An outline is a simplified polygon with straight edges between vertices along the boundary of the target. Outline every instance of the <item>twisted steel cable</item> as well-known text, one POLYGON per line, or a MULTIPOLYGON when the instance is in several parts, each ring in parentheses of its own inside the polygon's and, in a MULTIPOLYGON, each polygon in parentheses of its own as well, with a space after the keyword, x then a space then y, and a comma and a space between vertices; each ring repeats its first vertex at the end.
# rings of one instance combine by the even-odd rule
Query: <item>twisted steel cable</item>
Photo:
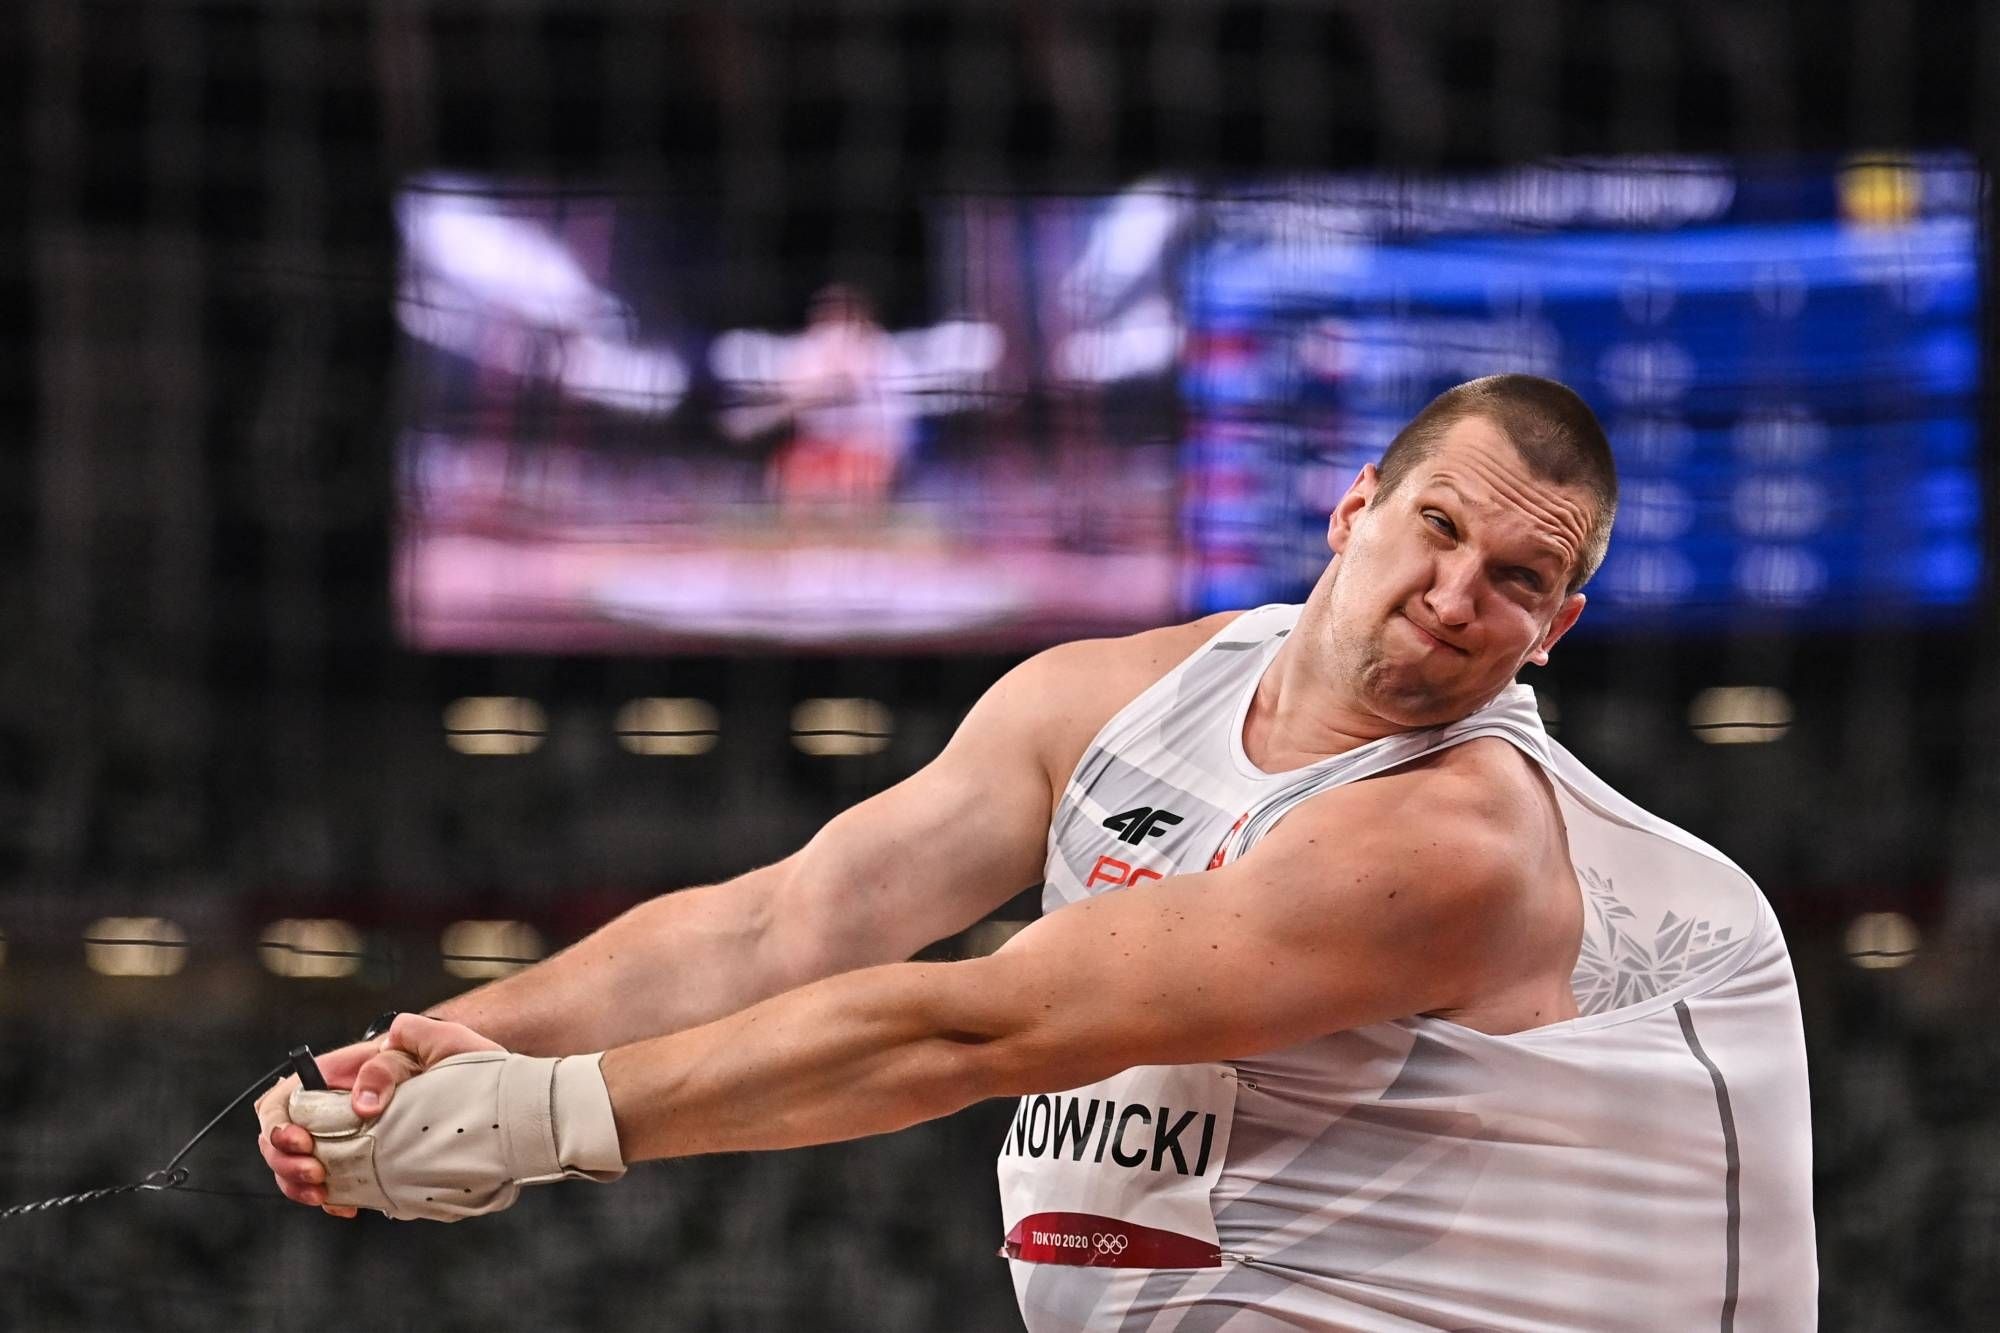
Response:
POLYGON ((0 1221, 47 1212, 134 1193, 182 1190, 193 1193, 232 1194, 236 1192, 195 1189, 188 1186, 191 1173, 181 1162, 230 1114, 292 1068, 292 1062, 289 1057, 249 1085, 203 1126, 173 1157, 165 1166, 150 1173, 140 1181, 82 1191, 0 1209, 0 1221))

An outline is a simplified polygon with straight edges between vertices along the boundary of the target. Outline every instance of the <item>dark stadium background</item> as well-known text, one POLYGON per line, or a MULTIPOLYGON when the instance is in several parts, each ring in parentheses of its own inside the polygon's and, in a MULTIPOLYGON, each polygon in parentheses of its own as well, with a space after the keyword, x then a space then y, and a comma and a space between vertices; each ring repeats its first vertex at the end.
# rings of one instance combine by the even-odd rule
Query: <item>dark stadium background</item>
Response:
MULTIPOLYGON (((294 1040, 333 1045, 383 1007, 417 1007, 448 992, 436 931, 458 918, 524 919, 561 944, 648 893, 720 877, 786 853, 831 813, 920 765, 1009 657, 487 658, 418 656, 398 646, 389 601, 395 368, 393 191, 435 166, 701 189, 734 229, 743 300, 791 310, 825 271, 866 274, 892 295, 921 239, 915 200, 942 188, 1093 190, 1164 168, 1198 174, 1343 167, 1474 168, 1553 154, 1991 149, 2000 137, 2000 11, 1884 0, 1847 3, 999 3, 693 4, 614 0, 18 0, 0 11, 0 1204, 138 1177, 294 1040), (346 981, 288 981, 258 966, 257 931, 275 917, 341 916, 369 934, 370 964, 346 981), (727 742, 695 761, 646 761, 610 744, 617 703, 652 694, 715 700, 727 742), (530 696, 548 711, 549 743, 507 764, 456 755, 442 744, 438 710, 464 695, 530 696), (895 739, 876 756, 812 761, 786 743, 790 705, 806 695, 868 695, 893 702, 895 739), (187 966, 171 978, 106 978, 85 968, 80 935, 110 916, 170 916, 188 930, 187 966)), ((1785 921, 1801 983, 1812 1064, 1824 1326, 1869 1331, 1984 1327, 2000 1297, 2000 1068, 1993 944, 2000 914, 2000 610, 1990 593, 1967 625, 1926 630, 1593 640, 1563 652, 1553 676, 1566 743, 1627 794, 1719 846, 1759 878, 1785 921), (1682 721, 1693 693, 1716 683, 1782 686, 1798 717, 1782 745, 1701 746, 1682 721), (1922 939, 1907 967, 1860 968, 1848 956, 1857 915, 1905 915, 1922 939)), ((641 1171, 615 1190, 544 1190, 507 1216, 453 1229, 340 1223, 271 1202, 149 1195, 0 1224, 0 1325, 23 1328, 538 1327, 961 1329, 1015 1327, 990 1178, 1006 1108, 991 1104, 889 1139, 771 1157, 701 1160, 641 1171)), ((199 1184, 249 1189, 259 1177, 247 1114, 193 1160, 199 1184)))

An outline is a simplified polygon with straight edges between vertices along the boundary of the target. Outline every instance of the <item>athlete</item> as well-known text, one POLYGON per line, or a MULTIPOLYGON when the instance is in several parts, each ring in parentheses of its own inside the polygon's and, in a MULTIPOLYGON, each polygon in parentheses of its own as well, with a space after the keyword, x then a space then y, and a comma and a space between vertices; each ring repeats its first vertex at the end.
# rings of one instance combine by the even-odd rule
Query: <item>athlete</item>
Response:
POLYGON ((1604 555, 1617 499, 1610 450, 1587 405, 1555 382, 1509 374, 1459 385, 1427 406, 1340 499, 1327 528, 1333 559, 1306 601, 1043 652, 997 682, 931 766, 833 820, 797 854, 725 884, 653 899, 541 965, 459 997, 321 1061, 333 1094, 279 1084, 259 1103, 261 1150, 287 1197, 334 1211, 451 1218, 507 1207, 525 1182, 616 1175, 640 1159, 794 1146, 886 1132, 1001 1095, 1022 1099, 999 1158, 1006 1251, 1029 1329, 1794 1330, 1813 1326, 1816 1297, 1807 1088, 1797 995, 1782 938, 1755 884, 1718 853, 1611 792, 1546 735, 1518 670, 1545 661, 1585 607, 1581 589, 1604 555), (1040 880, 1045 914, 990 957, 938 964, 901 962, 1040 880))

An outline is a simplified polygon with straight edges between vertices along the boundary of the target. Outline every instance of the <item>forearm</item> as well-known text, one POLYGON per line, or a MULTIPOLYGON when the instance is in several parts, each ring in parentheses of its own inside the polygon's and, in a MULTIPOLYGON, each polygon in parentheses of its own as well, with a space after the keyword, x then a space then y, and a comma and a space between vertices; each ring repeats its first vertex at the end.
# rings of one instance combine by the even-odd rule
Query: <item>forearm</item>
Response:
POLYGON ((639 905, 557 955, 533 967, 448 1000, 428 1011, 434 1017, 462 1023, 512 1050, 526 1054, 555 1055, 600 1050, 707 1023, 813 977, 814 962, 788 946, 775 900, 787 866, 782 861, 717 885, 667 894, 639 905))
POLYGON ((842 1140, 900 1129, 1007 1091, 1024 1075, 1010 1063, 1016 1031, 1003 1007, 974 999, 980 992, 977 961, 960 963, 903 963, 852 972, 786 993, 714 1023, 609 1051, 602 1064, 627 1162, 714 1152, 775 1149, 842 1140))

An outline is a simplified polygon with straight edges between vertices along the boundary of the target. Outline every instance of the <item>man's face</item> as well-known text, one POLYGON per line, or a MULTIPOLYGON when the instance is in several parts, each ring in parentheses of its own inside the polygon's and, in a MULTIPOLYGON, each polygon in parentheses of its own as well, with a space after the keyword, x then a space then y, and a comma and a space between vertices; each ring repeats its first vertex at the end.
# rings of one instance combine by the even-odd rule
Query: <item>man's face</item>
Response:
POLYGON ((1525 662, 1545 663, 1549 650, 1582 612, 1584 596, 1566 591, 1588 535, 1594 504, 1586 491, 1536 479, 1498 427, 1475 416, 1454 423, 1429 455, 1376 504, 1376 469, 1367 467, 1332 513, 1328 543, 1338 556, 1328 586, 1331 655, 1373 712, 1401 726, 1426 726, 1456 720, 1483 705, 1510 682, 1525 662))

